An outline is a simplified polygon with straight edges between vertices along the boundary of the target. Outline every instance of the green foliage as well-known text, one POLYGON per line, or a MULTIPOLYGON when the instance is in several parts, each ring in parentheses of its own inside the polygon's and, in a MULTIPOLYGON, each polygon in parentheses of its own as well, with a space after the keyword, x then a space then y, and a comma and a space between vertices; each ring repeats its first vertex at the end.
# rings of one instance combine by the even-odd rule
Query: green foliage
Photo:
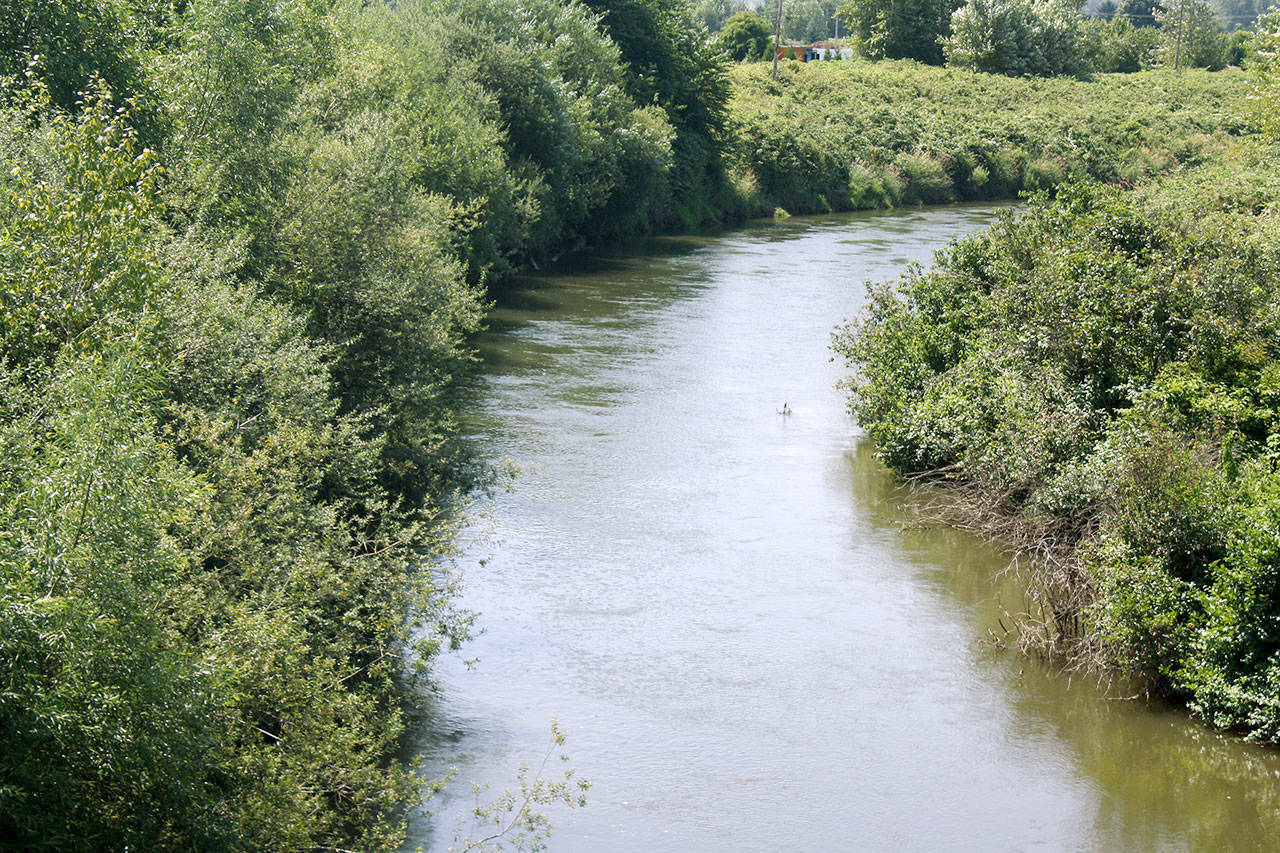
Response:
POLYGON ((216 758, 226 791, 221 810, 244 846, 329 844, 381 850, 398 843, 396 808, 411 791, 404 771, 382 763, 401 729, 394 694, 406 629, 404 615, 418 599, 425 615, 436 592, 414 577, 406 545, 432 541, 397 517, 378 483, 380 439, 364 438, 361 418, 341 415, 326 363, 328 354, 307 339, 303 318, 240 287, 206 277, 207 270, 183 269, 181 255, 174 263, 189 282, 167 307, 157 342, 167 352, 162 430, 188 468, 210 484, 208 507, 185 537, 194 564, 183 583, 174 585, 173 622, 208 668, 216 709, 216 758))
MULTIPOLYGON (((26 849, 252 849, 317 846, 394 850, 400 840, 401 805, 414 794, 410 775, 388 759, 400 735, 399 687, 411 631, 422 630, 426 656, 466 632, 465 620, 449 606, 448 592, 414 571, 420 549, 440 550, 448 542, 448 525, 429 522, 448 493, 438 480, 411 507, 388 485, 387 450, 392 434, 441 424, 424 416, 399 432, 374 418, 389 406, 342 393, 334 377, 355 350, 316 344, 307 315, 258 295, 254 283, 234 281, 244 267, 247 237, 216 253, 195 234, 177 240, 164 228, 157 168, 129 130, 129 117, 100 92, 76 116, 50 111, 38 97, 30 109, 2 114, 0 141, 13 162, 4 195, 5 280, 12 294, 2 344, 0 513, 5 519, 0 579, 3 662, 0 672, 0 835, 26 849)), ((415 312, 405 363, 417 383, 430 381, 420 351, 455 348, 478 310, 473 293, 462 287, 453 311, 387 298, 358 331, 386 334, 388 312, 415 312)), ((377 247, 383 263, 415 258, 394 241, 377 247)))
MULTIPOLYGON (((783 4, 781 37, 785 40, 793 40, 807 44, 832 39, 836 36, 836 16, 842 4, 839 0, 787 0, 783 4)), ((760 8, 767 18, 776 8, 776 4, 766 3, 760 8)))
POLYGON ((1155 27, 1156 23, 1154 14, 1160 5, 1158 0, 1123 0, 1118 9, 1116 15, 1131 22, 1133 26, 1140 28, 1155 27))
POLYGON ((1161 72, 1091 81, 1019 79, 904 63, 854 62, 783 65, 777 82, 760 66, 743 65, 734 69, 735 94, 731 112, 735 140, 728 159, 746 203, 761 216, 780 205, 795 213, 832 209, 888 207, 905 202, 1008 198, 1023 190, 1047 189, 1073 176, 1089 176, 1108 182, 1134 183, 1161 172, 1222 155, 1232 137, 1244 131, 1243 122, 1232 117, 1243 109, 1249 81, 1240 73, 1174 75, 1161 72))
POLYGON ((0 350, 12 364, 35 368, 64 348, 86 351, 136 325, 138 315, 160 285, 160 265, 147 244, 148 232, 155 227, 157 173, 152 152, 141 147, 105 87, 88 96, 80 116, 49 112, 43 89, 38 87, 26 108, 6 111, 0 118, 0 145, 9 153, 7 173, 0 178, 0 282, 0 350))
POLYGON ((288 180, 289 166, 275 136, 307 76, 323 74, 330 63, 329 35, 317 10, 324 0, 289 0, 283 4, 263 0, 214 0, 189 5, 173 24, 174 46, 158 59, 158 80, 163 92, 170 126, 168 167, 174 179, 170 192, 174 207, 191 225, 227 236, 238 233, 253 240, 251 261, 258 261, 259 247, 288 180))
MULTIPOLYGON (((613 221, 624 232, 643 226, 667 187, 661 178, 670 168, 670 131, 656 124, 654 114, 637 110, 637 104, 650 104, 652 97, 628 98, 629 77, 624 73, 618 49, 602 37, 595 20, 583 7, 547 0, 517 7, 488 0, 451 0, 427 5, 435 13, 453 16, 460 24, 449 27, 444 56, 473 54, 469 74, 494 98, 499 125, 505 129, 505 148, 515 174, 527 182, 540 215, 530 241, 557 252, 584 239, 599 239, 600 233, 615 234, 613 221), (648 188, 651 195, 632 196, 623 179, 647 176, 634 189, 648 188), (474 51, 476 42, 488 45, 487 50, 474 51)), ((659 96, 658 101, 667 110, 669 122, 674 111, 659 96)), ((679 85, 688 85, 687 78, 679 77, 679 85)))
MULTIPOLYGON (((0 517, 0 838, 23 849, 398 849, 419 782, 396 757, 406 674, 466 636, 470 619, 453 606, 453 581, 431 563, 448 551, 462 493, 483 481, 457 435, 454 389, 484 309, 483 288, 519 266, 595 240, 721 216, 725 179, 719 161, 727 87, 720 62, 680 2, 639 2, 619 11, 623 51, 584 6, 557 1, 428 0, 392 5, 305 0, 275 3, 214 1, 194 4, 25 3, 0 17, 6 101, 0 109, 0 300, 0 517)), ((530 784, 537 797, 567 793, 568 781, 530 784)))
POLYGON ((730 92, 722 54, 700 29, 692 26, 688 0, 586 0, 585 5, 599 14, 602 27, 618 47, 628 70, 625 89, 637 104, 654 104, 663 110, 674 129, 669 203, 654 212, 653 225, 664 228, 691 228, 718 221, 729 204, 728 187, 722 163, 722 149, 726 140, 727 108, 730 92))
POLYGON ((838 14, 858 44, 861 54, 870 59, 912 59, 932 65, 942 65, 943 57, 940 41, 949 35, 953 10, 959 5, 955 0, 909 0, 905 2, 886 0, 851 0, 842 5, 838 14))
POLYGON ((1157 57, 1162 64, 1179 68, 1200 67, 1220 71, 1227 63, 1227 40, 1211 8, 1201 0, 1176 0, 1156 10, 1155 17, 1161 36, 1157 57))
POLYGON ((1274 468, 1280 430, 1280 351, 1275 350, 1280 237, 1273 212, 1280 190, 1265 151, 1254 163, 1199 168, 1137 194, 1078 184, 1035 199, 1027 212, 944 250, 933 272, 912 271, 895 289, 876 289, 865 317, 837 333, 835 348, 856 366, 851 407, 887 462, 901 471, 941 473, 971 485, 991 512, 1012 518, 1071 555, 1075 573, 1051 604, 1062 625, 1078 624, 1111 664, 1187 702, 1214 724, 1273 741, 1280 733, 1276 613, 1280 605, 1274 535, 1277 501, 1274 468))
POLYGON ((1178 677, 1190 694, 1190 707, 1218 727, 1247 732, 1259 739, 1280 742, 1280 717, 1276 712, 1280 690, 1280 639, 1275 628, 1276 614, 1280 607, 1280 559, 1274 536, 1280 508, 1280 495, 1272 462, 1250 465, 1240 482, 1238 503, 1243 509, 1229 539, 1229 558, 1216 568, 1214 582, 1200 597, 1204 616, 1178 677))
POLYGON ((697 0, 693 5, 694 19, 711 33, 719 33, 727 21, 741 12, 751 11, 749 3, 745 0, 697 0))
MULTIPOLYGON (((540 809, 555 805, 581 808, 586 806, 590 782, 577 776, 573 768, 567 767, 559 775, 549 776, 547 766, 554 753, 562 764, 570 759, 563 749, 567 737, 553 718, 550 743, 538 767, 531 772, 529 765, 522 762, 517 771, 516 789, 505 791, 490 803, 476 806, 472 811, 472 824, 469 831, 464 833, 460 827, 455 836, 455 845, 449 849, 467 853, 473 851, 493 853, 506 850, 521 851, 543 851, 548 849, 547 840, 551 833, 551 822, 540 809)), ((481 797, 488 789, 488 785, 476 784, 474 793, 481 797)))
POLYGON ((1257 77, 1251 100, 1251 113, 1261 128, 1272 140, 1280 139, 1280 9, 1275 9, 1259 21, 1256 37, 1257 59, 1251 68, 1257 77))
POLYGON ((1159 32, 1151 27, 1137 27, 1128 18, 1116 17, 1103 24, 1095 21, 1086 31, 1086 41, 1092 56, 1092 66, 1095 71, 1107 73, 1130 73, 1148 69, 1155 64, 1156 50, 1159 43, 1159 32))
POLYGON ((1058 0, 969 0, 952 15, 950 34, 942 45, 948 64, 971 70, 1020 76, 1087 76, 1090 69, 1083 38, 1083 22, 1074 6, 1058 0))
POLYGON ((148 403, 155 395, 154 381, 135 342, 122 341, 57 364, 38 393, 8 375, 1 390, 5 412, 0 438, 4 450, 3 539, 0 568, 0 833, 25 849, 76 850, 118 845, 142 847, 219 846, 221 837, 206 757, 212 743, 205 725, 213 711, 207 679, 167 621, 168 589, 184 575, 190 562, 178 533, 197 519, 206 498, 205 486, 181 468, 171 449, 156 437, 148 403))
POLYGON ((1243 67, 1249 64, 1256 52, 1254 35, 1251 31, 1239 29, 1235 30, 1229 30, 1226 36, 1225 60, 1226 66, 1243 67))
POLYGON ((756 13, 744 11, 736 14, 727 20, 716 38, 716 42, 732 60, 739 62, 746 60, 756 60, 769 50, 773 36, 773 29, 769 22, 756 13))
POLYGON ((0 78, 21 78, 41 82, 54 104, 67 111, 75 107, 81 93, 92 89, 96 81, 104 81, 122 103, 136 99, 135 112, 142 103, 151 108, 149 87, 143 70, 147 56, 144 48, 155 38, 156 25, 128 0, 10 0, 0 10, 0 78))

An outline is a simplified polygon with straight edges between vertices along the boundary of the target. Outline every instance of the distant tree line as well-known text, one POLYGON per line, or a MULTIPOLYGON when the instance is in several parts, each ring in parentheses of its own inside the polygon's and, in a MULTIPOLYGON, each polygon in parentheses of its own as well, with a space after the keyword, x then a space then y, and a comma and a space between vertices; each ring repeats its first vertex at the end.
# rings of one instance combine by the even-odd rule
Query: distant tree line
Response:
MULTIPOLYGON (((1222 0, 1215 9, 1203 0, 1122 0, 1105 0, 1085 15, 1069 0, 843 0, 838 4, 783 2, 783 38, 810 42, 832 37, 831 21, 841 22, 849 42, 867 59, 910 59, 932 65, 948 64, 973 70, 1022 76, 1086 76, 1095 72, 1131 72, 1157 66, 1219 68, 1243 64, 1251 48, 1250 28, 1261 11, 1256 0, 1222 0), (797 27, 799 18, 812 23, 797 27)), ((768 4, 724 17, 716 40, 734 61, 772 59, 773 7, 768 4)))

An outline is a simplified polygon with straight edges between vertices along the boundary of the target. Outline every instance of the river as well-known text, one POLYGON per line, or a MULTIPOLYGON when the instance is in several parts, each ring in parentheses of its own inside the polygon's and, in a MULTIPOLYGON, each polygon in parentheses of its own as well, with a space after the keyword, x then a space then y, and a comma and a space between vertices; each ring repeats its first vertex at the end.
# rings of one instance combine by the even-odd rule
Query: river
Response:
POLYGON ((447 850, 471 806, 511 786, 518 763, 540 761, 556 717, 575 771, 593 782, 586 809, 551 808, 552 851, 1089 850, 1254 850, 1280 847, 1280 757, 1205 729, 1175 710, 1113 697, 1091 679, 1073 678, 991 641, 1024 604, 1021 584, 997 550, 959 531, 913 524, 903 496, 847 413, 828 348, 831 329, 863 304, 866 280, 890 280, 956 235, 983 226, 998 213, 990 206, 959 206, 759 223, 715 237, 665 239, 578 259, 568 268, 514 282, 490 315, 469 425, 487 456, 521 467, 512 491, 500 492, 468 536, 464 605, 479 612, 480 637, 438 668, 438 689, 413 747, 431 776, 456 767, 455 781, 412 821, 408 849, 447 850), (487 796, 470 793, 476 780, 493 784, 487 796))

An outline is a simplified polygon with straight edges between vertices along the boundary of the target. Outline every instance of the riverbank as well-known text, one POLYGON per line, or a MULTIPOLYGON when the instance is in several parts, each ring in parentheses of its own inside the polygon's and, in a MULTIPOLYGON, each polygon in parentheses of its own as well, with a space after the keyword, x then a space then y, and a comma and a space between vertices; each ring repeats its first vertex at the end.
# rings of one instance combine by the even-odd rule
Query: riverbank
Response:
POLYGON ((920 65, 911 61, 860 62, 782 63, 776 83, 767 64, 739 64, 731 73, 730 123, 734 137, 726 156, 743 207, 763 216, 779 206, 793 213, 885 208, 904 205, 1016 198, 1020 192, 1044 190, 1081 177, 1129 187, 1176 169, 1223 160, 1249 127, 1243 116, 1251 82, 1238 70, 1101 74, 1092 80, 1016 78, 920 65))
POLYGON ((1280 421, 1277 282, 1280 278, 1280 227, 1274 214, 1280 194, 1272 150, 1258 147, 1235 162, 1192 170, 1135 191, 1080 185, 1034 201, 1025 212, 944 251, 934 271, 909 273, 896 287, 880 287, 861 320, 838 334, 835 348, 854 366, 852 409, 895 471, 951 483, 965 490, 968 517, 998 534, 1016 530, 1018 546, 1050 557, 1039 584, 1050 641, 1074 656, 1145 680, 1150 689, 1178 699, 1210 724, 1265 741, 1279 740, 1280 634, 1273 627, 1280 605, 1274 530, 1280 515, 1280 479, 1274 474, 1280 421))

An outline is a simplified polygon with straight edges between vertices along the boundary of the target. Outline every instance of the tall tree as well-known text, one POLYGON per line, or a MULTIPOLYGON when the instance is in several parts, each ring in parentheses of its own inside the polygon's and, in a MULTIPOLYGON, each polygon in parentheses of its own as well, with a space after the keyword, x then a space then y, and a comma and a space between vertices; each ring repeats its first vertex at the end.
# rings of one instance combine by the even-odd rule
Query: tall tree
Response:
POLYGON ((717 37, 717 42, 730 58, 738 62, 748 59, 758 59, 765 53, 772 38, 772 28, 764 18, 752 12, 739 12, 727 21, 717 37))
POLYGON ((1253 114, 1263 131, 1274 139, 1280 139, 1280 7, 1276 7, 1258 21, 1257 37, 1258 60, 1255 69, 1257 81, 1251 102, 1253 114))
POLYGON ((1115 16, 1127 18, 1135 27, 1152 27, 1156 25, 1154 13, 1159 4, 1156 0, 1123 0, 1115 16))
POLYGON ((1227 46, 1222 28, 1207 3, 1197 0, 1173 0, 1154 12, 1161 34, 1158 56, 1161 63, 1174 68, 1199 67, 1217 70, 1225 67, 1227 46))
POLYGON ((676 130, 674 165, 671 175, 672 207, 658 225, 682 225, 690 227, 717 219, 715 200, 725 191, 725 177, 718 144, 725 130, 729 89, 722 53, 707 37, 705 29, 695 24, 689 0, 585 0, 585 5, 600 14, 602 24, 620 50, 629 70, 627 88, 634 100, 642 104, 656 103, 665 111, 676 130))
POLYGON ((970 0, 953 15, 951 35, 944 44, 948 63, 973 70, 1017 76, 1086 75, 1090 69, 1084 43, 1082 21, 1077 11, 1067 2, 1042 2, 1038 0, 970 0))
POLYGON ((840 9, 838 14, 856 40, 863 55, 873 59, 912 59, 929 64, 942 65, 945 57, 939 40, 949 36, 952 12, 961 4, 955 0, 849 0, 840 9))
POLYGON ((833 38, 835 34, 835 17, 840 7, 838 0, 789 0, 784 4, 783 13, 782 34, 783 38, 809 43, 833 38))

